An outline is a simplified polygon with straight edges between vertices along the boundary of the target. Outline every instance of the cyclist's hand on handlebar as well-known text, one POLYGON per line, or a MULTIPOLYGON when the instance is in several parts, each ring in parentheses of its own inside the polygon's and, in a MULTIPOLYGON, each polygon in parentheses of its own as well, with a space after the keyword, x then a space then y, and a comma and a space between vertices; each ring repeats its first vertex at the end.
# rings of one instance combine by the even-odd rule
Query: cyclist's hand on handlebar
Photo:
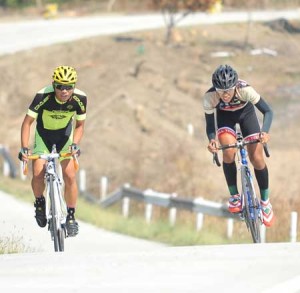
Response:
POLYGON ((28 161, 29 149, 25 147, 22 147, 20 150, 20 151, 18 155, 18 159, 21 161, 26 161, 26 162, 28 161))
POLYGON ((72 143, 69 148, 70 148, 70 153, 71 151, 72 155, 80 156, 81 150, 80 152, 80 148, 77 144, 73 143, 72 143))
POLYGON ((265 132, 261 132, 259 138, 261 143, 265 144, 266 143, 270 140, 270 136, 269 134, 265 132))
POLYGON ((218 150, 218 144, 216 140, 212 139, 213 140, 210 140, 208 147, 207 147, 210 152, 212 153, 216 153, 218 150))

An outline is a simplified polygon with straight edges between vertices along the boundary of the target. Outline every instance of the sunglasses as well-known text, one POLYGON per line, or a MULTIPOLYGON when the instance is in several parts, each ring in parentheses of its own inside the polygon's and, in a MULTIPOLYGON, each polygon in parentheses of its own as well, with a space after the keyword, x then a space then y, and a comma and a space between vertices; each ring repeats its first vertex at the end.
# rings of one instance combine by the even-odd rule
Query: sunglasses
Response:
POLYGON ((216 88, 216 91, 221 94, 222 94, 235 90, 236 87, 235 86, 228 89, 220 89, 216 88))
POLYGON ((65 90, 69 91, 73 89, 74 89, 75 85, 75 84, 68 85, 60 84, 56 84, 55 82, 54 86, 55 84, 55 88, 61 91, 65 90))

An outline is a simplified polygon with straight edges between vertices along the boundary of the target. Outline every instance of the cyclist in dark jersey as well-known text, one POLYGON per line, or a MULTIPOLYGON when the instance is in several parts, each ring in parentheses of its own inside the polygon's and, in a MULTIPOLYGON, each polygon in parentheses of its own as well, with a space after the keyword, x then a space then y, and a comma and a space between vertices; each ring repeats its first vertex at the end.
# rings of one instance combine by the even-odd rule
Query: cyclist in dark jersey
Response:
MULTIPOLYGON (((203 103, 206 122, 206 131, 209 141, 208 150, 213 153, 217 151, 217 147, 216 132, 218 141, 222 145, 236 143, 236 124, 239 123, 243 137, 247 140, 255 139, 259 138, 262 143, 267 143, 270 137, 269 132, 273 117, 273 113, 270 107, 260 95, 245 81, 238 79, 238 74, 230 65, 221 65, 215 71, 212 76, 212 82, 213 86, 205 93, 203 103), (261 129, 257 118, 255 108, 257 108, 263 115, 263 123, 261 129)), ((269 198, 269 180, 268 169, 263 156, 263 144, 253 144, 247 146, 249 158, 254 168, 255 175, 259 186, 262 206, 264 225, 270 227, 274 221, 274 216, 271 204, 269 198)), ((223 151, 223 169, 230 194, 229 205, 229 212, 236 213, 241 211, 241 200, 237 186, 237 169, 235 161, 236 149, 228 149, 223 151)))
MULTIPOLYGON (((29 148, 30 130, 33 122, 36 120, 35 138, 34 145, 33 154, 51 153, 53 144, 56 144, 57 152, 68 152, 71 150, 79 155, 80 151, 78 145, 84 133, 84 124, 86 117, 87 98, 85 93, 76 88, 77 76, 75 69, 69 66, 59 66, 54 71, 52 84, 40 90, 35 96, 31 104, 23 121, 21 129, 21 149, 19 155, 20 160, 27 160, 27 156, 29 152, 29 148)), ((78 234, 78 224, 75 218, 75 210, 77 202, 78 190, 76 180, 76 173, 71 157, 65 159, 61 159, 61 163, 65 188, 64 194, 68 209, 68 213, 66 223, 66 228, 69 236, 74 236, 78 234)), ((45 160, 39 159, 33 161, 33 175, 31 184, 35 198, 35 216, 38 224, 41 228, 46 226, 45 199, 43 195, 45 187, 44 180, 44 170, 45 160)))

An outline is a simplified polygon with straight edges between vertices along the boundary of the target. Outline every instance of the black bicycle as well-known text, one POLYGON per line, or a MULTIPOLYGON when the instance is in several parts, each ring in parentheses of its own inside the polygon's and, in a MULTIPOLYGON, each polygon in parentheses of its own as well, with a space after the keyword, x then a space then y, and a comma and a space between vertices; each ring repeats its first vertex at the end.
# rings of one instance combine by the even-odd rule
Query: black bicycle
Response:
MULTIPOLYGON (((253 181, 253 177, 250 169, 248 165, 247 156, 247 151, 245 146, 251 144, 261 143, 259 139, 251 140, 244 140, 242 135, 239 131, 237 134, 237 142, 232 144, 224 145, 218 147, 218 150, 223 150, 231 148, 236 148, 239 150, 238 155, 239 171, 240 169, 242 191, 241 195, 242 209, 240 213, 241 219, 245 221, 248 229, 251 233, 252 238, 254 243, 261 243, 261 238, 260 227, 263 223, 263 218, 261 206, 256 194, 253 181)), ((220 167, 221 165, 217 153, 213 153, 213 161, 220 167)), ((264 150, 267 157, 271 156, 270 155, 266 144, 264 144, 264 150)))
MULTIPOLYGON (((29 155, 28 158, 30 160, 42 159, 46 160, 45 174, 46 194, 46 216, 48 224, 48 229, 51 234, 51 238, 54 242, 54 249, 56 252, 60 251, 64 251, 64 239, 68 236, 65 225, 66 224, 67 208, 65 200, 62 191, 62 181, 57 171, 58 158, 63 157, 70 157, 73 155, 70 153, 57 153, 55 144, 53 145, 51 153, 47 154, 33 155, 29 155)), ((28 172, 27 163, 24 161, 23 170, 24 175, 27 175, 28 172)), ((75 168, 77 171, 79 166, 76 155, 73 158, 75 168)))

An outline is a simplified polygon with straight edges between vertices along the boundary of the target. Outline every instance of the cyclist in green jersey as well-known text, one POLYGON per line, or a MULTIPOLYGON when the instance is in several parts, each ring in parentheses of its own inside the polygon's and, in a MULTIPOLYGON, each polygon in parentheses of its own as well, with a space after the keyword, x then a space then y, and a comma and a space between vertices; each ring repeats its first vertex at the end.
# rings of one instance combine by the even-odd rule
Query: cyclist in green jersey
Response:
MULTIPOLYGON (((31 125, 36 121, 34 148, 32 152, 34 154, 50 153, 53 145, 56 144, 57 152, 71 152, 80 154, 79 144, 82 138, 84 131, 84 124, 86 117, 87 98, 85 93, 75 87, 77 80, 77 72, 73 67, 67 66, 59 66, 54 71, 52 84, 41 89, 35 96, 24 118, 21 129, 21 149, 19 155, 19 160, 26 160, 29 153, 29 145, 31 125)), ((65 186, 65 190, 64 194, 68 209, 68 213, 66 223, 66 228, 69 236, 76 236, 79 230, 77 221, 75 219, 75 210, 77 202, 78 190, 76 179, 76 172, 71 158, 61 159, 62 172, 65 186)), ((47 223, 45 211, 45 199, 43 194, 45 189, 44 178, 44 172, 45 160, 41 159, 33 160, 33 173, 31 185, 35 199, 35 216, 37 223, 40 227, 45 227, 47 223)))

